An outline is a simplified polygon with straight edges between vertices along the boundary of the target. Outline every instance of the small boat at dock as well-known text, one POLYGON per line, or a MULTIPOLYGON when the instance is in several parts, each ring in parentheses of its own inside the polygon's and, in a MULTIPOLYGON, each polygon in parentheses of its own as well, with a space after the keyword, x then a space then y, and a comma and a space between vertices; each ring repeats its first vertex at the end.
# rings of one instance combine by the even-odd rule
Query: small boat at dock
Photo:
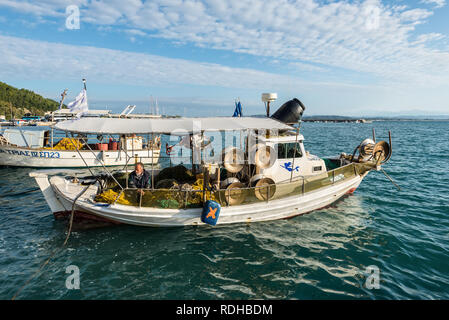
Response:
POLYGON ((391 134, 389 142, 366 139, 349 155, 342 153, 333 158, 321 158, 305 150, 304 139, 299 126, 305 107, 297 98, 282 105, 273 115, 269 116, 269 102, 266 106, 268 118, 252 117, 172 118, 150 119, 115 119, 91 118, 56 123, 55 128, 71 135, 79 134, 83 135, 92 134, 95 127, 96 134, 109 135, 168 135, 175 137, 182 136, 187 145, 181 147, 181 141, 170 147, 170 167, 157 169, 152 165, 150 169, 150 188, 136 189, 128 185, 129 171, 126 164, 126 169, 99 175, 72 172, 68 175, 45 171, 36 171, 29 174, 36 180, 52 212, 57 218, 72 215, 95 220, 151 227, 168 227, 192 225, 245 223, 289 218, 328 206, 347 194, 353 193, 371 170, 379 170, 391 157, 391 134), (183 148, 189 149, 189 164, 177 159, 179 153, 186 154, 183 148), (221 143, 227 140, 231 134, 231 144, 221 143), (213 153, 211 147, 221 150, 213 153), (215 139, 208 137, 208 133, 213 135, 215 139))

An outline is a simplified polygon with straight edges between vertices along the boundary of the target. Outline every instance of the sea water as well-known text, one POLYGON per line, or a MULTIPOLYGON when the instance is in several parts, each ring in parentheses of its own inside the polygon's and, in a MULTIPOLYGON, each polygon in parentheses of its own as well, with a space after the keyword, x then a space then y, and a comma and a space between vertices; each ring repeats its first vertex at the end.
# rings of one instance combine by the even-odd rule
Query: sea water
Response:
MULTIPOLYGON (((321 157, 337 155, 341 152, 351 153, 362 140, 372 136, 372 127, 376 129, 377 140, 387 140, 390 129, 393 136, 393 156, 384 169, 402 187, 399 192, 381 172, 371 172, 352 196, 347 196, 330 207, 287 220, 210 227, 154 228, 119 226, 73 231, 66 247, 57 252, 47 265, 20 292, 16 299, 348 299, 449 299, 449 121, 385 121, 368 124, 344 123, 303 123, 301 128, 307 150, 321 157), (67 284, 68 278, 74 275, 73 270, 79 270, 79 290, 67 284)), ((17 168, 0 168, 0 299, 10 299, 62 244, 66 236, 67 224, 62 221, 55 221, 36 183, 28 174, 33 169, 17 168)))

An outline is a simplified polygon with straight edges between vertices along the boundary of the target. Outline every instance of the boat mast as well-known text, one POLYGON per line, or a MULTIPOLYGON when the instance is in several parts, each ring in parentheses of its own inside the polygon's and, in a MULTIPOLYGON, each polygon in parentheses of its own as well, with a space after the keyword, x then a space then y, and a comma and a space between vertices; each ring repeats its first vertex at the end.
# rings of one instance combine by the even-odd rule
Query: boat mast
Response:
POLYGON ((59 108, 59 110, 61 110, 63 105, 64 100, 67 93, 68 89, 64 89, 63 93, 61 94, 61 98, 59 108))
MULTIPOLYGON (((63 93, 61 94, 61 98, 59 108, 59 110, 61 110, 63 105, 64 100, 67 93, 68 89, 64 89, 63 93)), ((52 126, 51 133, 51 147, 53 150, 54 142, 54 130, 52 126)), ((54 120, 54 111, 50 114, 52 114, 52 118, 51 121, 53 124, 54 120)))

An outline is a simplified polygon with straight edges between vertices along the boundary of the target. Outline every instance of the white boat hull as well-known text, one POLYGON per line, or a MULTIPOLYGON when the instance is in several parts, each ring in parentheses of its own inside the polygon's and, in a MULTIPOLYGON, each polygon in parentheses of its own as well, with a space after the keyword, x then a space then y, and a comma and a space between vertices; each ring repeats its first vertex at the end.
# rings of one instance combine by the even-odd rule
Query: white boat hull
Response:
MULTIPOLYGON (((81 151, 84 161, 77 151, 61 150, 36 149, 19 147, 5 146, 0 146, 0 166, 32 167, 37 168, 75 168, 86 167, 86 163, 90 167, 101 167, 103 161, 105 166, 125 166, 127 158, 124 151, 103 151, 93 150, 95 151, 85 150, 81 151)), ((132 157, 137 157, 138 161, 142 162, 145 164, 158 163, 160 153, 159 149, 150 150, 128 151, 128 155, 132 157)), ((129 163, 133 164, 135 160, 130 160, 129 163)))
MULTIPOLYGON (((267 202, 261 202, 252 204, 222 207, 217 224, 245 223, 289 218, 328 206, 342 197, 346 194, 351 193, 357 188, 367 173, 365 173, 320 189, 303 194, 280 199, 267 202)), ((205 225, 200 220, 202 208, 186 209, 165 209, 128 206, 118 204, 108 205, 93 202, 97 189, 93 184, 76 202, 74 209, 77 213, 84 213, 96 218, 113 222, 142 226, 161 227, 169 227, 193 225, 205 225)), ((59 176, 54 176, 50 179, 43 173, 35 172, 31 174, 35 178, 43 192, 46 200, 55 216, 72 212, 73 202, 86 186, 70 182, 59 176)))

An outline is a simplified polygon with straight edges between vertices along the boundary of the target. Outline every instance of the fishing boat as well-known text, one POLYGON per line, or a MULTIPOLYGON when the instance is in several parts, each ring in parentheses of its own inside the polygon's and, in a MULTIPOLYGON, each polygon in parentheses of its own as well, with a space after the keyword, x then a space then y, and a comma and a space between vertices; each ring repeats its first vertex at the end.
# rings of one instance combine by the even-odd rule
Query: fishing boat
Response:
MULTIPOLYGON (((119 114, 114 115, 108 110, 88 110, 86 80, 83 79, 84 88, 72 103, 68 103, 69 109, 63 109, 64 100, 68 90, 66 88, 61 95, 60 105, 58 110, 46 114, 47 122, 34 123, 35 127, 50 126, 46 129, 30 130, 19 128, 7 128, 0 135, 0 166, 28 167, 37 168, 69 168, 90 167, 125 166, 132 158, 146 164, 156 164, 159 160, 161 143, 160 136, 152 135, 138 135, 134 133, 118 135, 109 134, 106 136, 95 132, 96 127, 92 127, 89 134, 81 134, 69 136, 68 132, 55 130, 55 124, 60 121, 73 122, 81 121, 81 119, 106 117, 129 118, 136 107, 135 105, 129 105, 119 114)), ((158 115, 132 115, 139 118, 150 117, 161 117, 158 115)), ((22 121, 35 121, 41 118, 29 116, 22 121)))
POLYGON ((29 174, 35 179, 55 217, 77 217, 126 224, 155 227, 169 227, 193 225, 245 223, 289 218, 328 206, 344 196, 353 193, 371 170, 380 170, 391 157, 391 133, 388 142, 366 139, 355 148, 352 154, 342 153, 332 158, 321 158, 305 150, 303 136, 300 132, 301 117, 305 109, 304 105, 296 98, 285 103, 270 117, 269 106, 276 96, 264 94, 263 98, 268 117, 163 118, 159 119, 120 119, 88 118, 75 121, 60 122, 54 127, 71 135, 84 135, 93 133, 93 127, 97 134, 108 135, 114 134, 169 135, 175 143, 179 136, 183 137, 181 141, 188 141, 187 146, 173 145, 170 153, 170 166, 160 169, 145 167, 150 173, 150 188, 136 189, 128 185, 129 170, 108 171, 104 174, 84 173, 74 171, 64 174, 47 171, 36 171, 29 174), (184 160, 177 159, 180 153, 184 160), (187 153, 189 161, 184 163, 187 153))
POLYGON ((158 162, 160 153, 160 136, 153 137, 134 135, 110 135, 106 136, 100 135, 79 135, 75 137, 70 137, 62 132, 58 132, 52 129, 30 130, 19 128, 6 128, 0 136, 0 166, 47 168, 69 168, 109 166, 123 166, 129 161, 129 157, 135 158, 144 163, 149 164, 158 162))

